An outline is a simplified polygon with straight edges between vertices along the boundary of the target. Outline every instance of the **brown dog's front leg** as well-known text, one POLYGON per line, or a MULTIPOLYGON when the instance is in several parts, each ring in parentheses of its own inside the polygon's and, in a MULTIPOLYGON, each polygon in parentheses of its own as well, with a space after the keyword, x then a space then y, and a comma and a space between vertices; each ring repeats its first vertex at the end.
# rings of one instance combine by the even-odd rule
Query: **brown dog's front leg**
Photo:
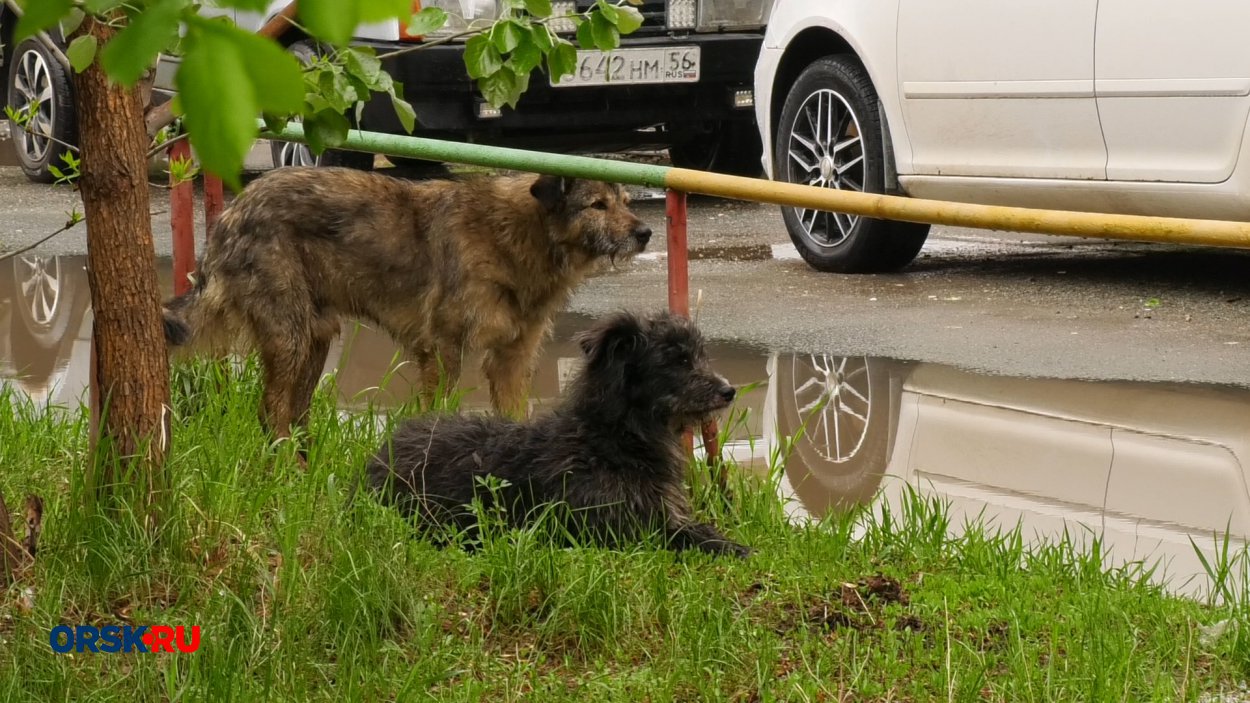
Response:
POLYGON ((723 535, 711 524, 692 522, 667 529, 667 536, 670 544, 675 550, 694 549, 717 555, 721 554, 730 555, 740 558, 745 558, 753 552, 751 548, 734 542, 723 535))
POLYGON ((528 413, 528 398, 541 336, 538 332, 529 331, 514 342, 504 347, 488 350, 483 357, 483 371, 489 383, 493 408, 500 414, 515 419, 524 419, 528 413))

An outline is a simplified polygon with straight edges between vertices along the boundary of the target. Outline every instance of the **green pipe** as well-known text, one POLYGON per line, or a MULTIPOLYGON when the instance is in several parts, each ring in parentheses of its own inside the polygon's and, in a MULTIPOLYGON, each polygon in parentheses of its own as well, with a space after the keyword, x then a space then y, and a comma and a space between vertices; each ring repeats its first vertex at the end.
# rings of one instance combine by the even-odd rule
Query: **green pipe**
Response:
MULTIPOLYGON (((341 148, 345 149, 437 161, 442 161, 620 183, 659 188, 664 188, 669 166, 648 165, 571 155, 545 153, 493 146, 446 141, 418 137, 351 130, 341 148)), ((302 124, 291 122, 281 132, 273 133, 262 128, 261 136, 265 138, 305 142, 302 124)))
MULTIPOLYGON (((352 130, 342 148, 361 151, 630 184, 818 210, 843 212, 869 217, 979 228, 1193 245, 1250 248, 1250 222, 1157 217, 1103 213, 1050 210, 927 200, 801 185, 669 167, 438 140, 352 130)), ((304 142, 303 126, 293 122, 277 134, 262 130, 263 137, 304 142)))

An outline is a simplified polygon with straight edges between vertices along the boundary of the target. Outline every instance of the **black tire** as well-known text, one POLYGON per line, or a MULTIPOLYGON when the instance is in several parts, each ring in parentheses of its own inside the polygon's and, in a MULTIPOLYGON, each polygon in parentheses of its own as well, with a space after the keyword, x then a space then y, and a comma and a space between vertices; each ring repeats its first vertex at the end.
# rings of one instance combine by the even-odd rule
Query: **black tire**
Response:
POLYGON ((57 179, 49 167, 64 167, 61 155, 70 150, 65 145, 76 145, 78 136, 75 107, 70 76, 56 58, 38 39, 30 38, 20 43, 15 49, 10 60, 7 82, 6 103, 15 110, 22 111, 49 87, 52 99, 41 103, 36 118, 38 134, 32 134, 15 124, 11 125, 12 140, 20 168, 34 182, 51 183, 57 179))
POLYGON ((670 147, 669 151, 670 161, 677 167, 749 177, 761 176, 763 172, 761 161, 762 143, 754 122, 735 122, 720 125, 716 128, 670 147))
POLYGON ((870 502, 878 490, 889 459, 892 436, 892 419, 897 401, 891 386, 891 368, 885 360, 866 357, 796 354, 777 357, 778 409, 779 433, 796 439, 784 469, 795 492, 806 509, 816 516, 870 502))
MULTIPOLYGON (((865 70, 853 56, 837 55, 816 60, 799 75, 785 101, 776 131, 774 168, 777 180, 874 193, 884 193, 886 166, 877 94, 865 70), (835 116, 836 120, 813 120, 809 118, 826 112, 835 116), (824 135, 815 123, 824 124, 824 135)), ((917 256, 927 237, 929 225, 783 207, 782 214, 793 243, 808 264, 819 271, 846 273, 888 272, 903 268, 917 256)))
MULTIPOLYGON (((290 166, 314 166, 325 167, 336 166, 368 171, 374 169, 374 153, 330 149, 315 157, 304 143, 276 141, 270 143, 274 168, 290 166)), ((291 45, 288 49, 304 67, 310 64, 321 54, 319 48, 310 41, 300 41, 291 45)), ((348 115, 349 122, 354 122, 354 115, 348 115)))

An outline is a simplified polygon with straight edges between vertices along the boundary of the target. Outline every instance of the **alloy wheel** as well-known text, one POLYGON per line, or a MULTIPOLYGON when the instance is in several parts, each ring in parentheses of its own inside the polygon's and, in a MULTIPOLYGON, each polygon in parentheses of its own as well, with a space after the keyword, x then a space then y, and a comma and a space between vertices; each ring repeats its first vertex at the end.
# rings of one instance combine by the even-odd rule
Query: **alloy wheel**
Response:
POLYGON ((51 136, 57 115, 54 97, 52 74, 43 56, 36 51, 27 51, 17 58, 11 100, 12 108, 20 114, 28 112, 32 105, 37 105, 26 129, 15 128, 13 138, 18 141, 21 149, 30 163, 38 163, 42 161, 53 144, 51 136))
MULTIPOLYGON (((843 96, 833 90, 821 89, 811 93, 800 106, 791 126, 786 154, 789 182, 863 192, 865 181, 865 154, 859 121, 843 96)), ((800 225, 812 241, 828 246, 838 244, 850 235, 858 219, 857 215, 796 208, 800 225)))

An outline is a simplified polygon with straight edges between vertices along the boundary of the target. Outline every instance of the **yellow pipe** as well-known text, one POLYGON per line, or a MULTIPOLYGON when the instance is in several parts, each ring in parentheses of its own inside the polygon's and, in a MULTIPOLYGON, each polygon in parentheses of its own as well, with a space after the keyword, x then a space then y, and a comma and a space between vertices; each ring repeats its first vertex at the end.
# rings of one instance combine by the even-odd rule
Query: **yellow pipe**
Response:
POLYGON ((909 198, 816 187, 674 168, 666 174, 665 182, 668 187, 681 191, 819 210, 834 211, 876 218, 957 226, 1062 235, 1226 247, 1250 247, 1250 222, 1153 217, 984 205, 909 198))

